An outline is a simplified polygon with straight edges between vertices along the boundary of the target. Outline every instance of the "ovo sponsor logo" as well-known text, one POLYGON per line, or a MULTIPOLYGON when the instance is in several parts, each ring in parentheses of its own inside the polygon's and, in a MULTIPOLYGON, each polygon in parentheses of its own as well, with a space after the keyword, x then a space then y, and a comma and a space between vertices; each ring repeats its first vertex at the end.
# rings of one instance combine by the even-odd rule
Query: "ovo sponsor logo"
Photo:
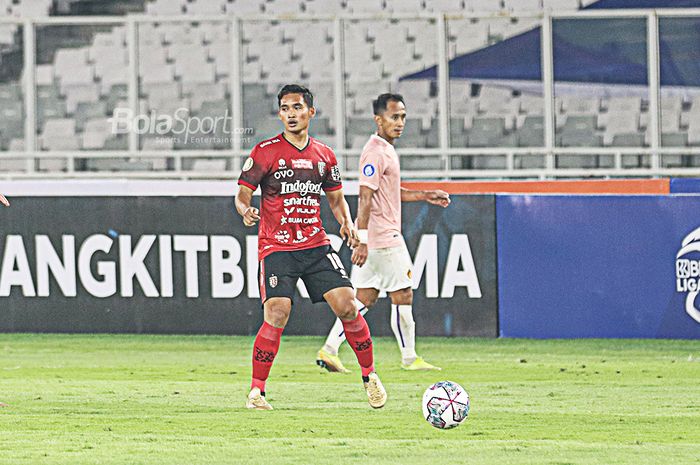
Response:
POLYGON ((276 171, 274 174, 274 178, 278 180, 281 179, 292 177, 294 176, 294 171, 290 169, 283 169, 276 171))
POLYGON ((682 241, 681 247, 676 256, 676 291, 680 293, 687 293, 685 304, 685 310, 687 314, 697 322, 700 323, 700 310, 695 305, 696 298, 700 292, 700 259, 684 258, 695 252, 697 257, 700 257, 700 228, 697 228, 686 236, 682 241))

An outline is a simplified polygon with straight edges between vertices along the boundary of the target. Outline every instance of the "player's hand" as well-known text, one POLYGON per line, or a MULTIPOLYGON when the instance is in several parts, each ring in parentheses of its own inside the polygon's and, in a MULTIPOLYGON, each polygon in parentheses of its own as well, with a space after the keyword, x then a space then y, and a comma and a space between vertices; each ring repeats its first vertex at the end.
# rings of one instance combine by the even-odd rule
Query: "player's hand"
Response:
POLYGON ((355 265, 362 267, 365 263, 367 259, 368 253, 368 249, 367 244, 359 244, 353 251, 351 258, 351 262, 355 265))
POLYGON ((10 204, 6 197, 4 195, 0 194, 0 203, 5 206, 8 207, 10 206, 10 204))
POLYGON ((441 206, 444 208, 448 206, 451 201, 448 193, 444 191, 440 190, 436 190, 432 191, 426 191, 426 201, 431 204, 441 206))
POLYGON ((360 244, 359 237, 356 229, 352 223, 346 223, 341 224, 340 231, 340 235, 342 239, 346 241, 347 244, 352 250, 360 244))
POLYGON ((243 216, 243 221, 244 225, 249 227, 253 226, 260 220, 259 211, 257 208, 251 206, 247 208, 243 216))

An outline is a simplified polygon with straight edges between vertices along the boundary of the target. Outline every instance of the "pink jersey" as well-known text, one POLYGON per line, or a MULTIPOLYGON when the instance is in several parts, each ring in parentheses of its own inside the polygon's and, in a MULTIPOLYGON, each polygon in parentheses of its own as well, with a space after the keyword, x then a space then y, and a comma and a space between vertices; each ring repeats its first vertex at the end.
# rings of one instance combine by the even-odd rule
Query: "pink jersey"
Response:
POLYGON ((399 159, 393 145, 374 133, 365 145, 360 158, 360 168, 359 185, 368 187, 374 191, 372 199, 368 229, 368 249, 375 249, 400 246, 404 244, 401 232, 401 192, 399 159))

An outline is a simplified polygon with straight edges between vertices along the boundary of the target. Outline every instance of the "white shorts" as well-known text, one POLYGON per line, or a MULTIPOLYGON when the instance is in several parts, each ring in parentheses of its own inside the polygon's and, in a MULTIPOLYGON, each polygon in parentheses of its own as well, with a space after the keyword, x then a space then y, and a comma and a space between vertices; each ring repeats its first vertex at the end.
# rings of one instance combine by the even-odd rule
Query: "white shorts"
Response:
POLYGON ((357 289, 373 288, 381 291, 392 292, 411 287, 412 283, 412 262, 406 246, 401 246, 368 250, 367 262, 361 267, 353 265, 351 278, 353 286, 357 289))

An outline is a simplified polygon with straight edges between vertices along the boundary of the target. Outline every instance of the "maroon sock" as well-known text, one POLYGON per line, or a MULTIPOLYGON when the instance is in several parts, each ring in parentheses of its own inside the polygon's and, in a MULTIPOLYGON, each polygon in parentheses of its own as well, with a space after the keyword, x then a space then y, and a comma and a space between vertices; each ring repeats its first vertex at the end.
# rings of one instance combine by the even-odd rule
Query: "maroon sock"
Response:
POLYGON ((264 321, 257 334, 254 344, 252 362, 252 381, 251 388, 258 387, 263 393, 265 390, 265 383, 268 377, 273 362, 279 348, 283 329, 274 327, 264 321))
POLYGON ((369 328, 363 316, 358 312, 357 318, 351 321, 342 321, 347 341, 357 357, 362 373, 364 378, 374 371, 372 339, 370 333, 369 328))

